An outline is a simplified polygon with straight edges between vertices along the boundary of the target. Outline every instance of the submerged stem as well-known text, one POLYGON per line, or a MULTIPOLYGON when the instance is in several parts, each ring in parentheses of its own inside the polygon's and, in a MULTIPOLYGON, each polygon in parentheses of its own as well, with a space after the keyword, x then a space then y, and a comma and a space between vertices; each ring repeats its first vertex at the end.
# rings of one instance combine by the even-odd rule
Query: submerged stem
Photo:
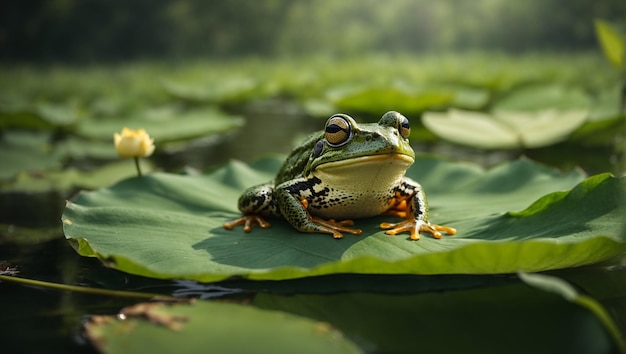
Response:
POLYGON ((65 291, 70 291, 90 294, 134 298, 140 298, 164 301, 181 301, 181 299, 166 295, 151 293, 136 292, 119 290, 113 290, 69 285, 36 280, 4 275, 0 275, 0 281, 4 281, 39 287, 65 291))

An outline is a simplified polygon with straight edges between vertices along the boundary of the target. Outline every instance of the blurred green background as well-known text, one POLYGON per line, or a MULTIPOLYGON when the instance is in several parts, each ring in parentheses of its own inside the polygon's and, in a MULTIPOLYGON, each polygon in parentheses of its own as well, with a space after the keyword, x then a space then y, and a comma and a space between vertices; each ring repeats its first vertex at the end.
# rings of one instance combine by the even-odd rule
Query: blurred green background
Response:
MULTIPOLYGON (((175 283, 159 282, 107 270, 96 260, 79 257, 64 239, 59 221, 66 202, 80 190, 104 187, 136 174, 132 161, 119 159, 113 146, 113 134, 124 127, 145 129, 155 138, 156 154, 142 161, 144 171, 193 172, 210 170, 233 158, 250 162, 270 153, 286 154, 303 135, 322 128, 326 118, 337 111, 353 115, 358 122, 376 121, 388 110, 398 110, 410 119, 414 150, 489 167, 524 155, 563 171, 580 168, 590 175, 603 172, 622 174, 626 171, 625 85, 626 2, 622 0, 437 0, 342 0, 239 0, 217 1, 185 0, 34 0, 1 2, 0 7, 0 274, 17 270, 22 277, 111 289, 170 292, 186 288, 175 283), (602 20, 604 35, 599 34, 597 20, 602 20), (488 126, 488 133, 470 134, 488 126)), ((25 351, 92 352, 77 335, 85 315, 97 313, 113 314, 134 300, 47 291, 0 282, 0 318, 6 326, 0 335, 4 347, 25 351)), ((623 257, 609 263, 556 273, 586 290, 610 311, 625 334, 626 297, 622 281, 626 272, 623 257)), ((453 292, 443 280, 486 291, 483 299, 490 303, 494 296, 488 284, 516 279, 506 276, 467 278, 407 277, 406 283, 439 284, 423 293, 453 292)), ((310 292, 311 280, 304 278, 295 294, 310 292)), ((259 285, 223 283, 233 292, 259 285)))
POLYGON ((523 1, 491 0, 461 1, 395 0, 389 1, 267 0, 263 1, 139 0, 130 2, 122 0, 35 0, 4 2, 0 14, 0 59, 12 61, 114 61, 143 58, 171 59, 210 58, 297 56, 324 54, 361 56, 370 51, 393 53, 422 53, 430 51, 471 50, 498 50, 516 53, 540 50, 587 50, 597 48, 592 19, 601 18, 623 24, 626 17, 626 6, 620 0, 567 0, 523 1))

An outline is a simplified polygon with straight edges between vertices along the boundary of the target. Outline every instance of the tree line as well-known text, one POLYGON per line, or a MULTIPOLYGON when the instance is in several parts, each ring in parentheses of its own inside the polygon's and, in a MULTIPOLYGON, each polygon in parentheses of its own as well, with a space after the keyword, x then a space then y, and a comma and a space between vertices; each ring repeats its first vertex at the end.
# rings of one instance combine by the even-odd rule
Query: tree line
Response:
POLYGON ((230 0, 226 1, 176 0, 26 0, 3 2, 0 6, 0 61, 110 61, 143 58, 181 58, 198 57, 227 58, 239 56, 258 56, 262 57, 312 55, 320 53, 339 55, 357 55, 371 51, 420 53, 433 50, 443 51, 475 49, 497 50, 518 52, 532 50, 583 50, 597 47, 593 26, 593 18, 603 18, 620 25, 626 23, 626 3, 622 0, 535 0, 521 1, 499 0, 387 0, 230 0))

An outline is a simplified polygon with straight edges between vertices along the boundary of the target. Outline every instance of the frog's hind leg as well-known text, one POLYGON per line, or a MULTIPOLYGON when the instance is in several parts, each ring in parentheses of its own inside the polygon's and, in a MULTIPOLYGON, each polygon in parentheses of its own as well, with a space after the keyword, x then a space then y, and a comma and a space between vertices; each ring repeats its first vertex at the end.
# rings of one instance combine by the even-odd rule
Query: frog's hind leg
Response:
POLYGON ((244 232, 250 232, 255 224, 264 229, 270 228, 271 224, 265 220, 264 216, 278 216, 279 214, 275 199, 273 197, 273 183, 266 183, 264 184, 252 187, 245 191, 239 199, 238 204, 240 210, 243 214, 241 217, 229 222, 223 224, 223 228, 230 230, 237 226, 242 225, 244 232))
POLYGON ((318 217, 310 216, 311 221, 317 226, 310 228, 314 231, 308 231, 306 232, 324 233, 331 234, 335 239, 339 239, 343 238, 343 233, 348 233, 354 235, 360 235, 363 231, 360 229, 356 229, 345 227, 348 226, 353 226, 354 222, 350 220, 335 221, 334 219, 328 219, 328 220, 318 217))
POLYGON ((383 214, 394 216, 405 219, 405 220, 398 223, 389 223, 385 222, 380 224, 380 228, 388 230, 384 232, 389 235, 395 235, 405 232, 409 232, 411 240, 420 240, 420 232, 426 232, 431 234, 434 238, 441 239, 442 235, 441 231, 447 234, 452 235, 456 234, 456 229, 449 227, 428 223, 428 208, 426 199, 420 185, 410 179, 404 187, 408 191, 412 191, 412 194, 397 193, 391 201, 389 209, 383 214))
POLYGON ((287 191, 279 188, 275 191, 277 198, 281 198, 281 211, 284 218, 300 232, 330 234, 333 238, 338 239, 343 238, 343 233, 347 233, 355 235, 360 235, 362 230, 347 227, 355 224, 352 220, 336 221, 332 219, 327 220, 319 217, 313 216, 308 212, 309 203, 306 198, 298 198, 287 191))

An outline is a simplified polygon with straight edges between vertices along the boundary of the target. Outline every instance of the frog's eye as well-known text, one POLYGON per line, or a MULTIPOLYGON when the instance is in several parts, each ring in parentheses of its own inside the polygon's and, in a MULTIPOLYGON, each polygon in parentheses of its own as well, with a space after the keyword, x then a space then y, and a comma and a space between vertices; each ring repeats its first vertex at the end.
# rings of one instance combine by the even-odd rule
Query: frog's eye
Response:
POLYGON ((398 129, 400 133, 401 136, 406 139, 408 138, 410 134, 410 130, 411 130, 409 121, 406 117, 402 116, 402 119, 399 125, 398 129))
POLYGON ((401 136, 406 139, 410 136, 410 125, 409 121, 406 117, 399 113, 394 111, 391 111, 384 114, 379 122, 380 125, 396 128, 401 136))
POLYGON ((347 143, 352 137, 351 124, 346 118, 341 115, 335 115, 328 119, 326 123, 325 132, 324 136, 329 145, 333 147, 338 147, 343 145, 347 143))

